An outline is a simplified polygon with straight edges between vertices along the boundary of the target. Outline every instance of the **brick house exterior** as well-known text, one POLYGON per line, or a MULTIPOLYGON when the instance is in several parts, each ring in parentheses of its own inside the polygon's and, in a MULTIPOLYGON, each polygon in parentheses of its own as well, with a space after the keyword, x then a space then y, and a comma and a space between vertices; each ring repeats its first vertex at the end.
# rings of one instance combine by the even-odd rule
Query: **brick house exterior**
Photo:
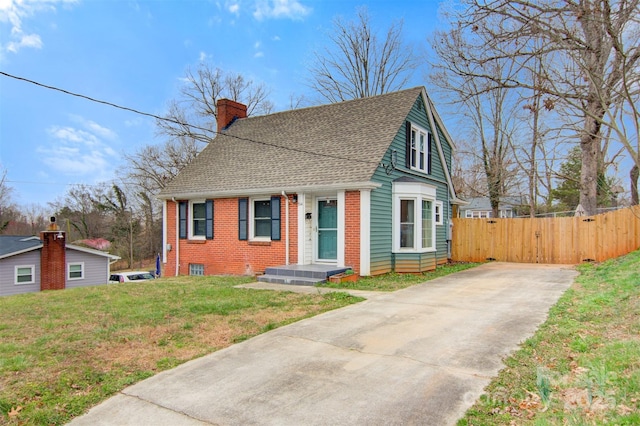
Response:
POLYGON ((162 190, 159 196, 163 203, 164 275, 260 274, 269 266, 325 264, 349 267, 361 275, 373 275, 391 271, 414 272, 429 270, 447 261, 452 205, 464 203, 455 196, 450 174, 453 143, 424 88, 415 88, 362 99, 247 118, 245 106, 225 99, 218 102, 218 133, 210 144, 162 190))

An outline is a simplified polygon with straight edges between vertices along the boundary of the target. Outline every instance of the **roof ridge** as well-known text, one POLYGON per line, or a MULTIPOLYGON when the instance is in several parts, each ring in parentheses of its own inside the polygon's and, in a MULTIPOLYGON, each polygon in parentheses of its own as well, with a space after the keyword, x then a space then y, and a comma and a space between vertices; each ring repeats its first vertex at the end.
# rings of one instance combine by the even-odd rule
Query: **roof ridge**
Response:
MULTIPOLYGON (((416 86, 411 88, 403 89, 396 91, 359 98, 350 99, 338 102, 327 103, 285 110, 262 115, 255 115, 236 120, 234 122, 274 116, 296 112, 302 112, 313 109, 317 109, 334 107, 340 105, 346 105, 350 103, 357 103, 375 100, 385 97, 398 96, 407 92, 412 91, 423 90, 425 86, 416 86)), ((232 128, 231 124, 226 130, 232 128)), ((223 135, 226 132, 222 132, 223 135)))

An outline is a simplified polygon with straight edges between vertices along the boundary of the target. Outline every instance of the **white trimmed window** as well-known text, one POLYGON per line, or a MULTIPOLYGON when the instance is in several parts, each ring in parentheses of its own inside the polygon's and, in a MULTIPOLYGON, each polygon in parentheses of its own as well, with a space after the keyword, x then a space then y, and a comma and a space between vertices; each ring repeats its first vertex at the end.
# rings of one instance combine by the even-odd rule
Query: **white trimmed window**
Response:
POLYGON ((410 165, 411 169, 420 171, 425 173, 429 173, 429 145, 431 137, 431 134, 424 129, 412 123, 410 136, 411 140, 410 145, 411 152, 410 153, 410 165))
POLYGON ((400 199, 400 248, 408 248, 413 249, 415 245, 415 233, 416 229, 415 216, 415 199, 400 199))
POLYGON ((394 252, 427 252, 436 250, 436 234, 435 230, 436 220, 436 188, 419 182, 393 182, 393 244, 394 252))
POLYGON ((271 199, 262 199, 260 200, 252 199, 250 212, 251 216, 251 239, 256 240, 262 239, 267 240, 271 239, 271 199))
POLYGON ((69 263, 68 266, 68 279, 71 280, 83 279, 84 277, 84 263, 80 262, 82 263, 69 263))
POLYGON ((15 267, 15 285, 31 284, 35 283, 35 265, 20 265, 15 267))
POLYGON ((206 231, 206 204, 205 200, 197 200, 195 201, 190 201, 189 215, 189 219, 191 226, 189 229, 189 239, 205 239, 206 231))
POLYGON ((492 212, 490 211, 477 211, 467 210, 465 216, 466 214, 466 218, 488 218, 492 217, 492 212))
POLYGON ((436 201, 434 206, 435 208, 435 219, 436 225, 443 225, 443 203, 440 201, 436 201))

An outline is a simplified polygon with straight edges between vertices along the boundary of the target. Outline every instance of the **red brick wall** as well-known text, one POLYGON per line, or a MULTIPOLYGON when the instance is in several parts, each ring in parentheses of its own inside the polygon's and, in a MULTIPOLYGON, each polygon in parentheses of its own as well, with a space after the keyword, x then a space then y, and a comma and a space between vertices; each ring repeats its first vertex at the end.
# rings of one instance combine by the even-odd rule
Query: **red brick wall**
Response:
POLYGON ((43 244, 41 251, 41 290, 47 290, 64 289, 66 282, 66 263, 65 240, 65 234, 58 231, 44 231, 39 234, 43 244))
POLYGON ((360 268, 360 191, 347 191, 345 195, 345 265, 353 267, 355 272, 359 274, 360 268))
MULTIPOLYGON (((167 244, 172 244, 172 250, 167 253, 167 262, 165 266, 165 276, 171 276, 175 275, 176 254, 179 250, 179 275, 189 275, 189 263, 203 264, 205 275, 231 274, 236 275, 251 275, 263 272, 267 266, 273 266, 284 265, 286 261, 285 250, 286 239, 285 218, 285 199, 281 197, 281 241, 261 242, 242 241, 238 239, 238 198, 214 199, 214 240, 194 240, 180 239, 178 250, 176 250, 176 203, 167 201, 167 244)), ((289 260, 291 264, 297 263, 297 204, 289 203, 289 245, 290 251, 289 260)))

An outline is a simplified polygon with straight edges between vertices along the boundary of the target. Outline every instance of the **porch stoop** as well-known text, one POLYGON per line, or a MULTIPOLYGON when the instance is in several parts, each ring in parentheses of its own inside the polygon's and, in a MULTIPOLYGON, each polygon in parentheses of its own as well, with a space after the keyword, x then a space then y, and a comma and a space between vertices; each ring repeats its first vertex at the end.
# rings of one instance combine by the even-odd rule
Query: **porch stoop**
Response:
POLYGON ((328 277, 332 275, 342 273, 349 269, 349 267, 340 267, 333 265, 328 265, 312 264, 310 265, 290 265, 271 267, 266 267, 265 274, 257 277, 259 282, 263 282, 285 284, 305 285, 312 286, 321 283, 326 282, 328 277))

